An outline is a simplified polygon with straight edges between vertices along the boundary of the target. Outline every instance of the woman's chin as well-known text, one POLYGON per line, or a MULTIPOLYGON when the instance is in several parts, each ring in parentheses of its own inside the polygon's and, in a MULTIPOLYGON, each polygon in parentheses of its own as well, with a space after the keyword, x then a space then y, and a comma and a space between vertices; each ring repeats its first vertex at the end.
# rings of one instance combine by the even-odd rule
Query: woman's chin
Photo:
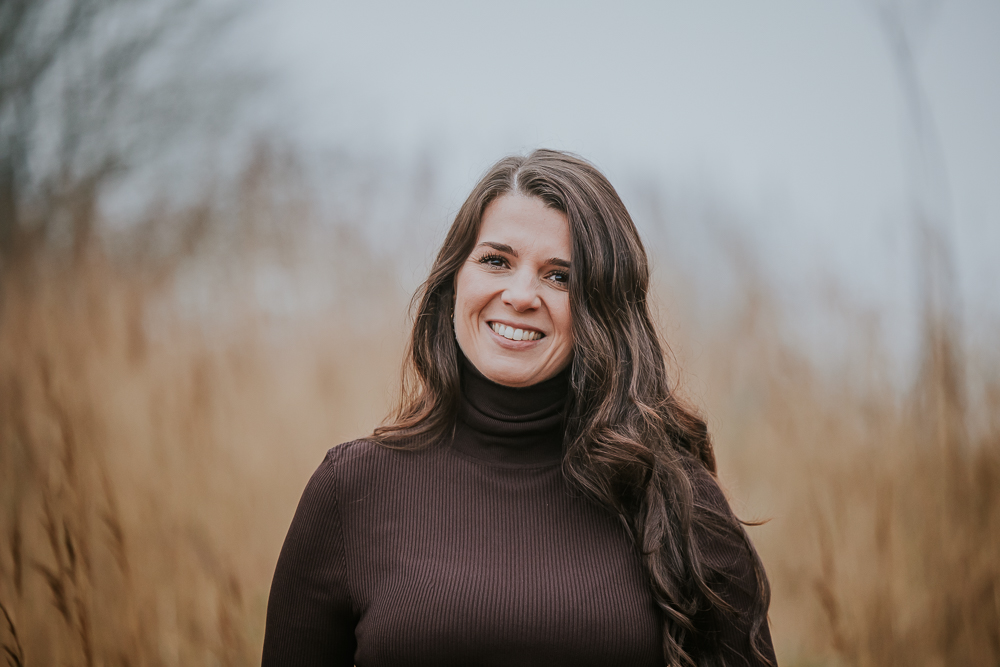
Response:
POLYGON ((499 359, 483 361, 482 366, 476 364, 478 370, 488 379, 498 384, 511 387, 525 387, 540 383, 556 375, 559 371, 551 372, 547 367, 534 364, 526 364, 522 362, 499 359))

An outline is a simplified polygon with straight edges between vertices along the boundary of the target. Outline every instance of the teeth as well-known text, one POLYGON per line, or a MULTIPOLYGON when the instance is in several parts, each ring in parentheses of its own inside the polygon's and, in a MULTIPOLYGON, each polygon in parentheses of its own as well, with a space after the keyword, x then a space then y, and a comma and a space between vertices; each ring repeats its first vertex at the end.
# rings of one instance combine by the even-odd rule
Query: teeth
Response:
POLYGON ((543 335, 540 332, 513 328, 499 323, 493 323, 491 326, 494 331, 500 335, 512 340, 518 340, 531 341, 540 339, 543 335))

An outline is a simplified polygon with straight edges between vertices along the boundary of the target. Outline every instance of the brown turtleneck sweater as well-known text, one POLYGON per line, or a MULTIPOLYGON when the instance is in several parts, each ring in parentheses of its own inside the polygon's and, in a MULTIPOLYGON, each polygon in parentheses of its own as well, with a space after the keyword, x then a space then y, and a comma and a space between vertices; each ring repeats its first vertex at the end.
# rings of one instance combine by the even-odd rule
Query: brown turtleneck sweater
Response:
MULTIPOLYGON (((463 398, 453 439, 416 451, 390 450, 363 439, 332 448, 305 488, 278 560, 268 604, 263 666, 342 666, 595 665, 662 666, 662 622, 633 546, 616 516, 571 491, 561 473, 562 415, 567 393, 568 372, 529 388, 517 389, 494 384, 467 363, 463 372, 463 398)), ((746 548, 716 537, 707 550, 733 575, 718 591, 737 610, 746 609, 757 589, 746 548)), ((732 664, 755 664, 745 628, 724 628, 719 638, 731 648, 732 664)), ((725 505, 725 499, 708 474, 699 485, 701 501, 725 505)))

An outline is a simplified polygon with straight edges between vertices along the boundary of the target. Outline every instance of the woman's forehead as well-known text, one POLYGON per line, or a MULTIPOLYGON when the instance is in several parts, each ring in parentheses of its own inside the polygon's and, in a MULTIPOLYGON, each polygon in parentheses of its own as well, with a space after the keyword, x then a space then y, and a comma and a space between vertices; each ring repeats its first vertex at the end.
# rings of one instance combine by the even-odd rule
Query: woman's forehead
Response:
POLYGON ((546 253, 553 257, 569 259, 572 245, 568 222, 564 213, 547 206, 539 198, 510 194, 497 199, 489 205, 484 213, 477 240, 477 246, 487 242, 510 246, 515 254, 528 251, 546 253))

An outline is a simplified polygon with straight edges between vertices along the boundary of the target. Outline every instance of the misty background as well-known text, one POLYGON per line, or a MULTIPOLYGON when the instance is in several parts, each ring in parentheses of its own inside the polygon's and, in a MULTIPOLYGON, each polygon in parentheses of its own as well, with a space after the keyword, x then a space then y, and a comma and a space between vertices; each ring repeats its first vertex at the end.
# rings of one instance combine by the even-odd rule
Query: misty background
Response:
POLYGON ((704 411, 713 435, 723 485, 738 516, 767 521, 748 529, 772 581, 771 630, 782 665, 996 665, 1000 654, 1000 245, 1000 4, 984 0, 858 0, 840 3, 641 2, 347 3, 310 0, 3 0, 0 7, 0 650, 11 665, 258 665, 270 575, 301 490, 329 446, 370 433, 395 399, 411 298, 464 198, 485 170, 502 156, 547 147, 576 152, 600 167, 622 195, 645 241, 654 268, 653 313, 673 350, 674 385, 704 411))
POLYGON ((1000 7, 995 2, 699 3, 659 2, 347 3, 294 1, 258 2, 229 36, 225 51, 236 66, 269 77, 238 109, 247 128, 266 127, 313 166, 319 193, 336 187, 322 169, 344 152, 361 162, 375 162, 404 182, 384 185, 383 197, 416 196, 426 202, 419 211, 381 201, 363 231, 371 246, 394 255, 402 247, 416 256, 402 277, 409 287, 419 279, 451 215, 486 168, 501 156, 545 146, 576 152, 598 164, 620 190, 659 262, 680 263, 720 299, 729 293, 719 239, 736 235, 747 244, 766 278, 795 311, 804 334, 814 338, 829 330, 820 300, 833 289, 852 303, 876 313, 892 349, 915 354, 920 238, 913 221, 916 207, 930 208, 948 243, 965 320, 974 332, 984 317, 993 325, 1000 314, 1000 45, 1000 7), (893 29, 904 30, 927 123, 915 128, 903 77, 894 56, 893 29))

